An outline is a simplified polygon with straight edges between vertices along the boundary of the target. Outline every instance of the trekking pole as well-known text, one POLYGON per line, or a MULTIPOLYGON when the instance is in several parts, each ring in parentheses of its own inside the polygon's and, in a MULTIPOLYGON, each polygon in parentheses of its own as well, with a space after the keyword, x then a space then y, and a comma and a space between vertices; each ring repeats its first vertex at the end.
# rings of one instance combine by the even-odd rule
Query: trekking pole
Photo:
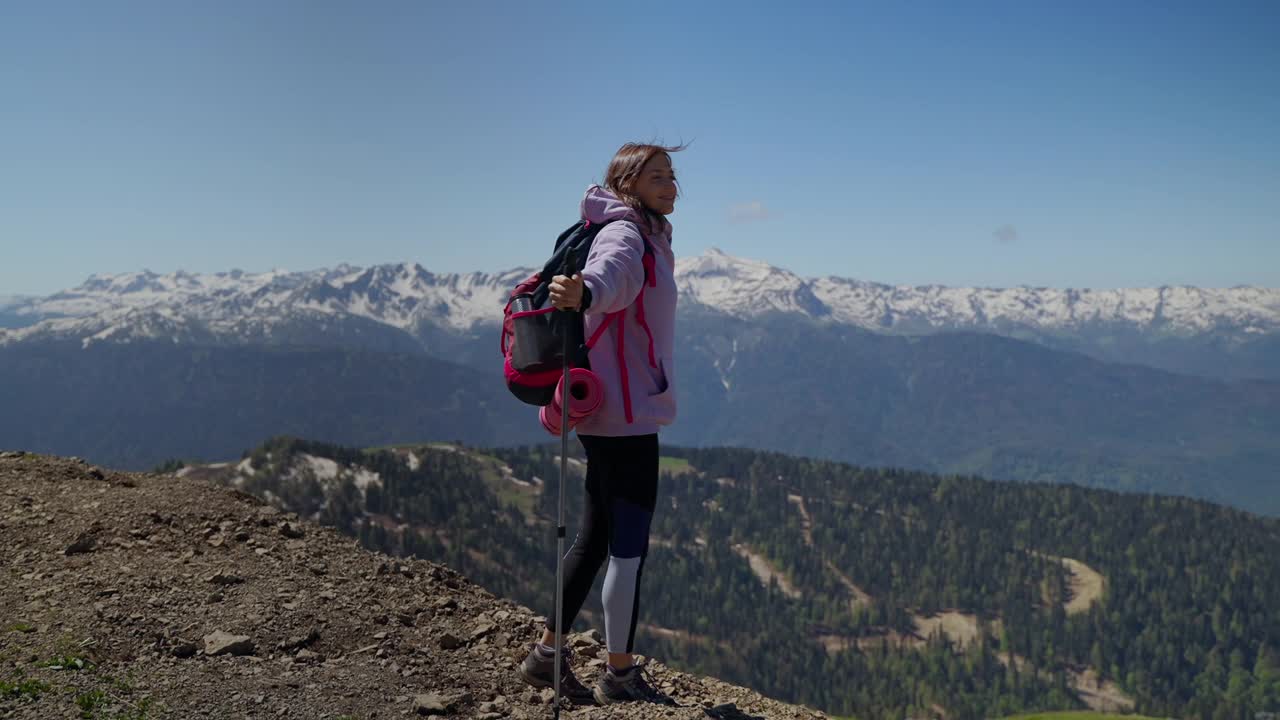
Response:
MULTIPOLYGON (((561 454, 557 530, 557 561, 555 594, 555 628, 554 687, 555 693, 553 715, 556 720, 560 719, 561 703, 561 666, 563 635, 563 561, 566 532, 565 519, 565 504, 569 441, 569 411, 570 355, 572 348, 571 324, 565 314, 561 327, 563 335, 562 379, 560 388, 561 400, 561 454)), ((567 254, 562 274, 571 279, 577 271, 575 254, 571 251, 567 254)))

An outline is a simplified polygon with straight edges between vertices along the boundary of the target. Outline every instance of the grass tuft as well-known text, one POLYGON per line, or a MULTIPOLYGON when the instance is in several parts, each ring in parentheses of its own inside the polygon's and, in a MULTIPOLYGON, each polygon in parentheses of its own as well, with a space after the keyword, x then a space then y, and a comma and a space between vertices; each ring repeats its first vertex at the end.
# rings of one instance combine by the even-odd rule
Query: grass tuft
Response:
POLYGON ((38 680, 31 679, 14 682, 0 681, 0 699, 16 699, 25 698, 36 699, 43 693, 49 690, 50 686, 38 680))
POLYGON ((36 667, 40 667, 57 670, 69 670, 76 671, 83 670, 92 666, 92 663, 86 659, 78 656, 64 655, 66 656, 56 656, 40 662, 36 663, 36 667))

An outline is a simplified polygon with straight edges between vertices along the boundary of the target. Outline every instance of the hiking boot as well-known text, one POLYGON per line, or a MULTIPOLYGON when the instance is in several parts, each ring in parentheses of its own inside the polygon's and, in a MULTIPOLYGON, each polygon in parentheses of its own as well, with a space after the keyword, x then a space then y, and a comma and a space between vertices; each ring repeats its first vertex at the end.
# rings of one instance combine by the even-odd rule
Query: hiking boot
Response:
MULTIPOLYGON (((539 649, 539 645, 536 643, 519 667, 519 675, 524 682, 536 688, 552 688, 554 684, 554 654, 546 655, 539 649)), ((563 648, 561 654, 562 665, 561 672, 561 695, 577 704, 591 704, 594 700, 592 691, 584 686, 575 676, 570 665, 571 654, 568 648, 563 648)))
POLYGON ((601 705, 633 701, 670 704, 670 699, 657 691, 649 684, 647 673, 642 665, 635 665, 623 671, 617 671, 608 666, 593 688, 593 695, 596 702, 601 705))

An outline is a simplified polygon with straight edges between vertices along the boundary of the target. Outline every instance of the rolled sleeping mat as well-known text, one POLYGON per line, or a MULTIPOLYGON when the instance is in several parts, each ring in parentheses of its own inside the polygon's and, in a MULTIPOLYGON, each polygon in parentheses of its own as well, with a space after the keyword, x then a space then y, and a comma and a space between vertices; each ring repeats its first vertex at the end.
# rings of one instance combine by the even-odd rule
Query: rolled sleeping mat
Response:
MULTIPOLYGON (((554 404, 541 407, 539 414, 539 419, 542 425, 552 436, 559 437, 560 433, 562 416, 562 409, 554 404)), ((577 425, 580 420, 570 417, 569 428, 571 430, 577 425)))
POLYGON ((559 437, 561 433, 562 410, 554 403, 541 407, 539 413, 539 419, 542 425, 552 436, 559 437))
MULTIPOLYGON (((583 368, 571 368, 569 376, 569 414, 571 421, 579 421, 589 416, 598 410, 603 400, 604 390, 601 382, 598 376, 590 370, 583 368)), ((563 380, 557 386, 552 405, 558 408, 563 408, 563 380)))
MULTIPOLYGON (((578 423, 598 410, 603 400, 604 390, 598 376, 589 370, 581 368, 574 368, 570 370, 569 395, 570 400, 569 415, 569 429, 572 430, 578 423)), ((558 384, 552 402, 540 409, 539 418, 542 425, 552 435, 558 437, 561 433, 561 423, 563 412, 563 380, 558 384)))

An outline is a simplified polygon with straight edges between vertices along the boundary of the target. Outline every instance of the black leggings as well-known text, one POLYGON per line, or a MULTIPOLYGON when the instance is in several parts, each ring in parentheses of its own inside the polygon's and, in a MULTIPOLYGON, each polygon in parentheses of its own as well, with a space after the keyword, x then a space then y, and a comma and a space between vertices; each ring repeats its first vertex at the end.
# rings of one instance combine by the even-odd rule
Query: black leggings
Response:
MULTIPOLYGON (((586 497, 581 528, 565 558, 563 628, 571 627, 606 556, 610 559, 603 590, 607 650, 612 653, 631 653, 639 610, 640 583, 644 561, 647 555, 650 523, 656 504, 659 456, 658 435, 608 437, 600 436, 579 436, 588 458, 585 486, 586 497)), ((553 612, 548 614, 547 629, 555 631, 555 621, 553 612)))

